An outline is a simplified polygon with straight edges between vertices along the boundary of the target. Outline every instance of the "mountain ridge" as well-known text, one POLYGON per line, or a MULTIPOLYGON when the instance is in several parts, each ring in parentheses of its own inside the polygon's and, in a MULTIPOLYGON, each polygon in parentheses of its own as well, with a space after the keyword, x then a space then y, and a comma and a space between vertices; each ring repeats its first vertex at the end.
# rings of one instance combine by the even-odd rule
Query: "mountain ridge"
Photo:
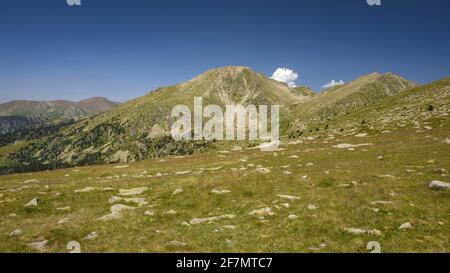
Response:
POLYGON ((76 120, 95 115, 108 110, 119 104, 102 97, 93 97, 77 102, 66 100, 37 101, 29 100, 16 100, 0 104, 0 133, 8 133, 17 130, 50 122, 59 122, 73 119, 76 120))

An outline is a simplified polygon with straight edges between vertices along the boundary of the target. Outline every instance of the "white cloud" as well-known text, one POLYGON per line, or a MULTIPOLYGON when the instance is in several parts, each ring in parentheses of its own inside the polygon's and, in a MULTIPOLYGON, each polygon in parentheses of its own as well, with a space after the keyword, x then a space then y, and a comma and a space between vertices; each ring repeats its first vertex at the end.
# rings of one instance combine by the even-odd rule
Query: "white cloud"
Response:
POLYGON ((346 83, 342 80, 341 80, 337 82, 334 80, 332 80, 332 81, 322 86, 322 87, 326 89, 329 88, 341 85, 343 85, 346 83))
POLYGON ((278 68, 273 74, 271 78, 272 79, 281 82, 286 83, 289 87, 293 88, 298 86, 297 85, 295 81, 298 79, 298 74, 292 70, 291 69, 283 68, 278 68))

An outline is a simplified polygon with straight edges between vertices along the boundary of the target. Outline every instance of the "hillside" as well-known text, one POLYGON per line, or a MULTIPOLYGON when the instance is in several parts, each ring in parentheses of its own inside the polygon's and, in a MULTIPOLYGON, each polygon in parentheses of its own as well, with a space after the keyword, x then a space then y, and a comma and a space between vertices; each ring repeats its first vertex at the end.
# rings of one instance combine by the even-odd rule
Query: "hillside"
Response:
POLYGON ((23 100, 19 101, 13 101, 1 104, 0 105, 0 129, 1 133, 6 133, 36 125, 44 124, 42 123, 63 121, 73 119, 75 120, 95 115, 110 109, 118 104, 105 98, 96 97, 77 102, 66 101, 62 100, 40 102, 42 101, 27 101, 23 100))
POLYGON ((289 114, 284 117, 289 126, 290 130, 295 130, 297 134, 309 132, 311 130, 316 130, 316 124, 325 125, 331 121, 346 115, 351 112, 371 106, 384 99, 395 95, 403 91, 413 88, 416 84, 392 73, 381 74, 377 73, 374 73, 358 78, 346 84, 330 88, 326 90, 319 95, 314 97, 306 103, 294 105, 288 110, 289 114))

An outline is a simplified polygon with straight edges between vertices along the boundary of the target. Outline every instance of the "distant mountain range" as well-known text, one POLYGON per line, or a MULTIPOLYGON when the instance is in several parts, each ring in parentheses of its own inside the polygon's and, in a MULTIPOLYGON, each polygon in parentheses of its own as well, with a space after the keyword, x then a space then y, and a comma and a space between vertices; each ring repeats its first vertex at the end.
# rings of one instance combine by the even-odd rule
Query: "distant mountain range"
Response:
POLYGON ((0 133, 6 133, 32 126, 40 125, 44 123, 65 121, 70 119, 76 120, 95 115, 110 109, 119 104, 102 97, 94 97, 78 102, 67 101, 63 100, 49 101, 27 101, 23 100, 17 101, 13 101, 6 103, 0 105, 0 133))
POLYGON ((443 108, 449 100, 450 78, 425 86, 420 86, 399 76, 389 73, 383 74, 375 73, 358 78, 346 84, 330 88, 318 95, 307 87, 290 88, 285 84, 271 79, 246 67, 225 67, 210 70, 189 81, 173 86, 160 88, 144 96, 116 106, 108 111, 104 111, 116 104, 104 101, 88 100, 88 105, 100 105, 87 108, 85 103, 66 103, 62 110, 56 110, 57 106, 49 106, 45 103, 30 114, 21 106, 8 113, 35 116, 49 120, 57 116, 73 117, 79 114, 83 116, 95 114, 95 109, 102 109, 104 112, 58 129, 51 133, 33 132, 36 137, 23 137, 28 145, 10 146, 7 166, 15 171, 22 171, 52 169, 63 167, 104 163, 127 162, 170 155, 182 155, 216 148, 226 144, 203 141, 177 142, 169 136, 169 129, 174 120, 170 116, 172 108, 179 103, 193 107, 194 97, 203 96, 204 105, 215 104, 221 106, 229 104, 281 105, 281 125, 282 139, 299 139, 321 135, 336 135, 354 132, 363 126, 375 129, 381 128, 390 123, 404 123, 409 121, 399 117, 407 117, 411 120, 428 114, 430 105, 437 109, 443 108))

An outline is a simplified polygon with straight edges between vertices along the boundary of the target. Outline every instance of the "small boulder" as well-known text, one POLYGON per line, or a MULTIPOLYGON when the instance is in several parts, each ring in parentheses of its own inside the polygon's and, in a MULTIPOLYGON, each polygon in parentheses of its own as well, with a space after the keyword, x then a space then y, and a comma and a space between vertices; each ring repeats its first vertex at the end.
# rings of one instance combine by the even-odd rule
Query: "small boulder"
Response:
POLYGON ((22 235, 23 233, 23 231, 19 229, 12 231, 9 235, 12 237, 17 237, 22 235))
POLYGON ((40 201, 36 198, 34 198, 24 206, 27 207, 38 206, 38 201, 40 201))
POLYGON ((432 181, 429 186, 431 188, 429 189, 440 190, 450 190, 450 183, 439 181, 432 181))
POLYGON ((413 228, 411 224, 408 222, 403 224, 399 227, 400 230, 404 230, 411 229, 413 228))
POLYGON ((171 194, 173 195, 175 195, 179 194, 183 192, 183 189, 177 189, 171 194))
POLYGON ((46 240, 43 241, 31 243, 28 244, 28 246, 36 250, 43 252, 47 249, 46 248, 48 241, 46 240))
POLYGON ((119 191, 119 195, 122 196, 126 196, 139 195, 145 192, 150 188, 146 187, 138 187, 140 188, 126 189, 120 189, 119 191))

